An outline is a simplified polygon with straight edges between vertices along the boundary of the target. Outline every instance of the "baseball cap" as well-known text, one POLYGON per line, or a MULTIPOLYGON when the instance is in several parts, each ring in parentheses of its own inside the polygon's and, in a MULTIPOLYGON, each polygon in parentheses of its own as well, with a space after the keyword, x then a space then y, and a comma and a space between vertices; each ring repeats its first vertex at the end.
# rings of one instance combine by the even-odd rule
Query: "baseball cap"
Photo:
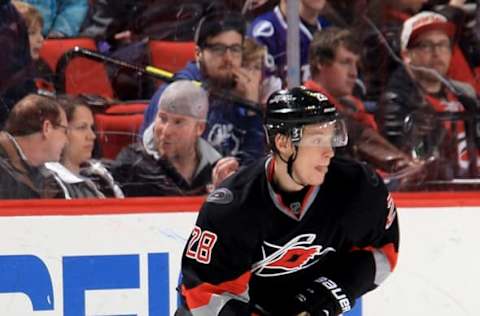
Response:
POLYGON ((435 30, 439 30, 443 31, 450 37, 454 36, 455 30, 455 25, 450 22, 443 16, 437 13, 429 11, 424 11, 407 19, 403 24, 400 40, 401 40, 401 47, 403 51, 421 34, 427 31, 435 30))
POLYGON ((223 32, 229 31, 233 30, 239 32, 244 38, 246 30, 246 24, 244 18, 240 14, 233 12, 226 11, 228 12, 216 12, 208 14, 202 18, 199 22, 195 32, 195 43, 200 47, 204 47, 207 38, 215 36, 223 32))
POLYGON ((158 110, 161 110, 172 113, 185 116, 189 116, 202 121, 206 120, 208 109, 208 96, 206 91, 195 82, 187 80, 178 80, 170 84, 166 87, 159 100, 158 105, 158 110))

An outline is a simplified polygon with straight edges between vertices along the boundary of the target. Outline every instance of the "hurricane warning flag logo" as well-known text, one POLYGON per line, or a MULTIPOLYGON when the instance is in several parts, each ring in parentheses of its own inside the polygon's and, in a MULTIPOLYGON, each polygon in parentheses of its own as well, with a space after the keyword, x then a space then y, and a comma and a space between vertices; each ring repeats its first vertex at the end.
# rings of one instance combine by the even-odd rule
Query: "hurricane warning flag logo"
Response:
POLYGON ((335 249, 330 247, 324 248, 319 245, 311 245, 317 236, 314 234, 304 234, 298 236, 287 242, 284 246, 280 246, 265 242, 262 248, 263 256, 264 258, 256 263, 252 267, 252 273, 264 277, 271 277, 288 274, 307 268, 320 260, 321 256, 329 252, 335 251, 335 249))

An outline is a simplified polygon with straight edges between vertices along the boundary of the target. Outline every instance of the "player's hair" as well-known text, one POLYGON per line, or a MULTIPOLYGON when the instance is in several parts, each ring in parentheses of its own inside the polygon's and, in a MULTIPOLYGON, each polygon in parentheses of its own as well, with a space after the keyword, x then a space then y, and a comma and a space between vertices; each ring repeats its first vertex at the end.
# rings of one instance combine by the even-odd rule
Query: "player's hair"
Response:
POLYGON ((44 21, 42 16, 38 10, 33 6, 29 4, 22 1, 20 1, 14 0, 16 1, 12 1, 12 3, 15 7, 17 11, 21 14, 24 20, 28 30, 30 30, 34 27, 38 25, 41 29, 44 25, 44 21))
POLYGON ((309 46, 309 63, 312 75, 316 75, 318 71, 317 66, 318 64, 329 65, 335 60, 337 48, 341 46, 359 56, 361 52, 361 46, 359 42, 355 37, 354 33, 348 29, 340 28, 332 26, 320 31, 316 32, 309 46))
POLYGON ((49 120, 52 124, 57 126, 61 124, 61 117, 60 117, 62 110, 60 105, 54 98, 31 94, 25 97, 15 104, 9 115, 5 125, 5 130, 13 136, 27 136, 42 131, 44 121, 49 120))

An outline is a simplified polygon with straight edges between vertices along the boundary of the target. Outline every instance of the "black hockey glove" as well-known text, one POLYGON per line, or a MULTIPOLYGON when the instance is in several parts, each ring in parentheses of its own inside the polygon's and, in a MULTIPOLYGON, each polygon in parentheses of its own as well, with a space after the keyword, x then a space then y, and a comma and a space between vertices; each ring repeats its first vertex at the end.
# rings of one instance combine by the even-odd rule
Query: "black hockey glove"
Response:
POLYGON ((325 277, 320 277, 299 293, 290 298, 288 302, 284 301, 278 303, 279 309, 270 309, 266 315, 279 316, 291 316, 296 315, 302 312, 307 312, 312 316, 335 316, 348 311, 353 307, 353 302, 341 287, 331 280, 325 277))

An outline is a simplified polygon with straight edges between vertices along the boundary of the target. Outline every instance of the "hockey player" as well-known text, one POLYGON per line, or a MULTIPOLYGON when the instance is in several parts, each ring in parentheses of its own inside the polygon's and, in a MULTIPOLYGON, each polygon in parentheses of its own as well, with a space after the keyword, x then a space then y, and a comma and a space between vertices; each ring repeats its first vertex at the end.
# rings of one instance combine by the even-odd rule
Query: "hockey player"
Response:
POLYGON ((268 100, 265 125, 273 154, 246 169, 241 169, 209 195, 199 214, 196 224, 184 250, 182 265, 183 280, 180 289, 185 304, 179 310, 187 310, 194 315, 313 315, 338 315, 351 309, 356 299, 381 284, 396 265, 399 240, 399 231, 395 205, 380 177, 361 163, 334 158, 334 147, 343 146, 347 143, 345 125, 338 117, 334 106, 325 95, 308 90, 304 86, 275 92, 268 100))

